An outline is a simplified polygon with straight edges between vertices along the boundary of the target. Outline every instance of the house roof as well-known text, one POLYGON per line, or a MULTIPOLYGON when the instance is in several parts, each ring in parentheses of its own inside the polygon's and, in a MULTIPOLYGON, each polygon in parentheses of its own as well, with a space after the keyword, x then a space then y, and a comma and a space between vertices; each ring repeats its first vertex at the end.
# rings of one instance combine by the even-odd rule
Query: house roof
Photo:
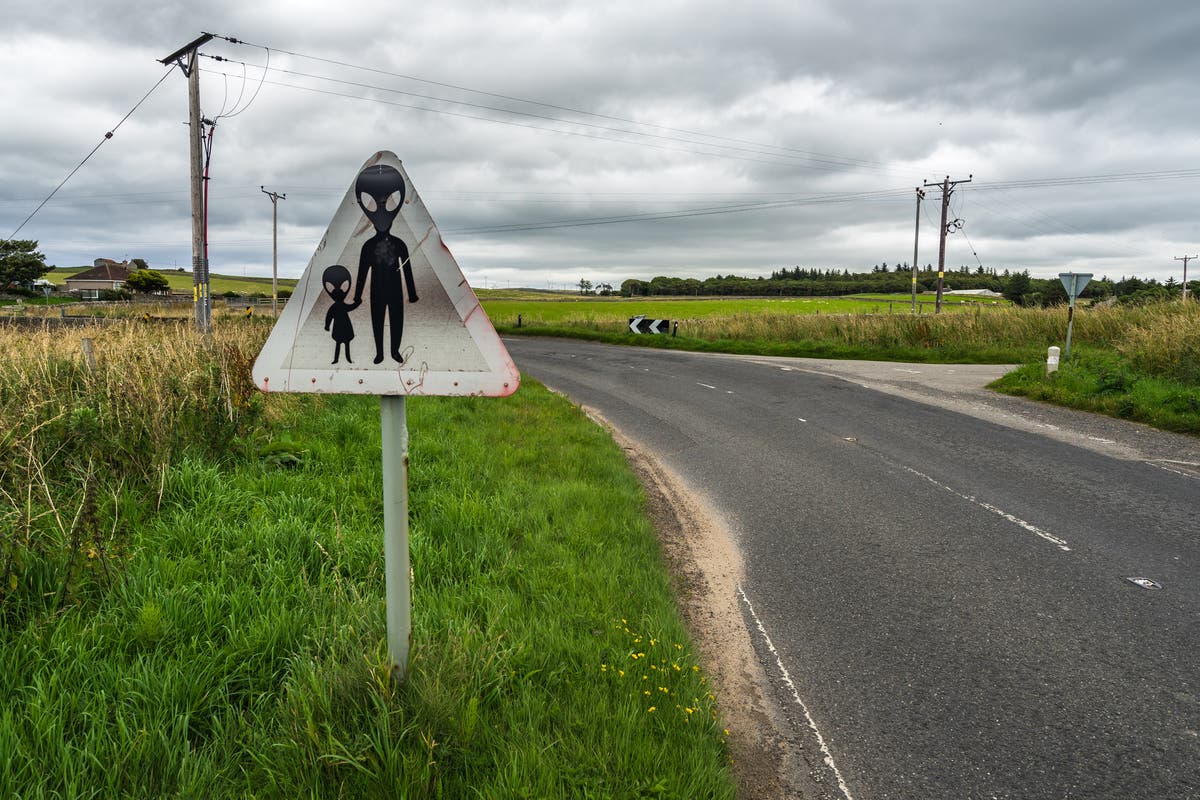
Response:
POLYGON ((126 281, 133 270, 119 264, 113 263, 94 267, 66 278, 65 282, 78 281, 126 281))

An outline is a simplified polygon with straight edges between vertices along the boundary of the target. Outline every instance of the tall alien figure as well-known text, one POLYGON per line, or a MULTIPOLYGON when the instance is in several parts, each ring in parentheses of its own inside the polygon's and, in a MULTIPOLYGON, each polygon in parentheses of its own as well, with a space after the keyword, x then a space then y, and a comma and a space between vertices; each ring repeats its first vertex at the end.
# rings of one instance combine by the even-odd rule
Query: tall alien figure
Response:
POLYGON ((389 320, 390 355, 396 362, 403 363, 400 344, 403 330, 405 286, 409 302, 418 302, 407 246, 401 239, 392 235, 390 229, 403 204, 405 193, 404 179, 395 168, 383 164, 366 167, 357 178, 355 189, 358 204, 377 232, 362 246, 354 296, 354 306, 360 302, 370 279, 369 303, 376 354, 373 363, 378 364, 384 360, 384 316, 389 320))

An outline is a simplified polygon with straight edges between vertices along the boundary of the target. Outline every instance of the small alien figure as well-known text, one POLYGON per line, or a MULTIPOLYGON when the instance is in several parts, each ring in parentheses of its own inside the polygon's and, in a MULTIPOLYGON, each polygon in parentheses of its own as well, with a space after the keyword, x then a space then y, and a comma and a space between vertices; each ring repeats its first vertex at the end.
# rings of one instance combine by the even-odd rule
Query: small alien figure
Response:
POLYGON ((400 346, 403 329, 405 288, 409 302, 418 302, 407 246, 404 241, 390 233, 390 229, 403 204, 405 193, 404 179, 394 167, 380 164, 365 168, 357 178, 355 189, 359 206, 377 231, 362 247, 354 296, 354 308, 361 302, 363 293, 370 281, 369 301, 373 334, 376 352, 374 364, 384 361, 384 317, 389 321, 390 355, 396 362, 403 363, 400 346))
POLYGON ((356 299, 354 303, 348 304, 343 302, 349 293, 352 279, 349 270, 340 264, 333 264, 323 271, 322 284, 327 294, 332 298, 333 302, 327 313, 325 321, 325 330, 329 331, 332 325, 332 337, 335 342, 335 351, 332 363, 337 365, 342 346, 345 346, 346 361, 353 364, 350 352, 350 342, 355 336, 349 313, 360 305, 361 301, 356 299))

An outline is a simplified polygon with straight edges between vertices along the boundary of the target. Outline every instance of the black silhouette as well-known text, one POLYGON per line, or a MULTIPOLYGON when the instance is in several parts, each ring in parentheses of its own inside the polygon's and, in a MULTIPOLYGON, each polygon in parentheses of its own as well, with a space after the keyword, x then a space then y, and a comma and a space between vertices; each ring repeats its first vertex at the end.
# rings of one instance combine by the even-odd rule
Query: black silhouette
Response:
POLYGON ((333 364, 338 364, 341 349, 344 344, 347 363, 352 363, 350 351, 350 342, 355 336, 349 313, 360 305, 361 301, 357 299, 350 305, 343 302, 349 293, 352 279, 349 270, 340 264, 334 264, 325 269, 322 280, 325 291, 332 298, 333 302, 326 315, 325 330, 329 332, 332 324, 332 337, 336 343, 333 364))
POLYGON ((409 302, 418 302, 406 243, 390 233, 390 229, 404 201, 405 191, 404 179, 396 169, 387 165, 374 165, 363 170, 358 177, 355 188, 358 204, 377 231, 362 247, 354 296, 355 307, 360 301, 370 279, 369 303, 376 352, 374 363, 381 363, 384 358, 383 336, 385 315, 389 321, 390 335, 390 355, 396 362, 403 363, 400 346, 403 329, 405 287, 409 302))

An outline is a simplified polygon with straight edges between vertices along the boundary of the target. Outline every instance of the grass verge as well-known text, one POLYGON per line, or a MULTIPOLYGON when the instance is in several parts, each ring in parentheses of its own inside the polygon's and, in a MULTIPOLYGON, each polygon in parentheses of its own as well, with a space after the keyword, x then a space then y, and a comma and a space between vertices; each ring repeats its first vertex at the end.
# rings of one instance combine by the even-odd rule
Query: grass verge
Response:
POLYGON ((504 400, 416 398, 410 404, 414 641, 410 680, 401 686, 390 681, 384 642, 378 402, 373 398, 307 398, 284 420, 259 426, 222 459, 193 454, 164 466, 157 504, 128 504, 116 577, 99 590, 0 630, 0 797, 184 797, 733 797, 716 708, 674 606, 640 488, 609 436, 568 404, 527 378, 520 392, 504 400))
POLYGON ((1064 406, 1142 422, 1164 430, 1200 435, 1200 384, 1149 373, 1137 367, 1139 363, 1119 353, 1083 348, 1075 351, 1056 373, 1047 375, 1042 361, 1027 364, 995 381, 990 387, 998 391, 1064 406))

